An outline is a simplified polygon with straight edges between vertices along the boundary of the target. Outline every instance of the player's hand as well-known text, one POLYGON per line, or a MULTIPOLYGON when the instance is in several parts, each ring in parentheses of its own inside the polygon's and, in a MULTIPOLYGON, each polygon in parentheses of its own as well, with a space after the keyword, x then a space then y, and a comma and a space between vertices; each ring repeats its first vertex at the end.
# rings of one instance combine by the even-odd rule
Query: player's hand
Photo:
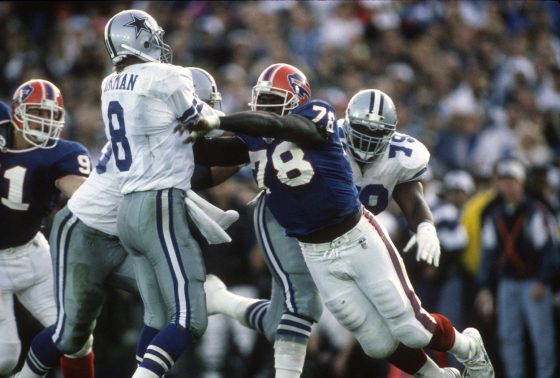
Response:
POLYGON ((205 136, 207 134, 213 130, 219 128, 220 124, 219 116, 215 115, 205 117, 201 117, 195 120, 190 121, 186 123, 182 124, 175 128, 175 131, 182 135, 188 129, 190 133, 187 138, 182 142, 185 144, 190 143, 205 136))
POLYGON ((415 244, 418 244, 416 258, 417 262, 422 260, 437 267, 439 266, 441 251, 439 240, 434 225, 428 222, 423 222, 418 225, 417 234, 413 235, 403 250, 406 254, 415 244))

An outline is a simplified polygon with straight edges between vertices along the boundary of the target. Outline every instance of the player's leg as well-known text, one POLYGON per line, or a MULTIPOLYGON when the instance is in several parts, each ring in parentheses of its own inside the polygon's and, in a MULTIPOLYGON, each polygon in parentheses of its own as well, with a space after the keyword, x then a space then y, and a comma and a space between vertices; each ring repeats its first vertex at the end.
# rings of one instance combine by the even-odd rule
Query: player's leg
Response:
POLYGON ((367 210, 356 228, 362 231, 356 238, 356 246, 349 245, 349 250, 354 249, 352 264, 359 279, 358 285, 375 305, 387 323, 395 338, 411 348, 429 347, 437 351, 450 352, 464 364, 469 372, 486 377, 494 377, 493 368, 487 355, 481 337, 475 329, 468 329, 463 333, 459 333, 447 318, 439 314, 429 314, 422 306, 409 280, 402 260, 386 231, 367 210), (374 266, 368 267, 366 261, 377 261, 374 266))
MULTIPOLYGON (((156 301, 163 301, 166 317, 166 324, 151 341, 144 354, 142 362, 133 377, 162 377, 174 362, 192 341, 202 335, 206 327, 207 317, 203 286, 205 278, 205 270, 199 246, 189 232, 186 215, 187 211, 184 202, 185 192, 175 189, 164 190, 134 193, 125 196, 119 210, 118 221, 119 234, 124 245, 129 249, 140 251, 148 260, 159 285, 160 297, 156 301)), ((146 294, 140 282, 142 275, 137 273, 141 294, 144 302, 152 300, 146 294)))
POLYGON ((16 367, 21 349, 21 343, 18 336, 13 304, 13 295, 11 291, 6 290, 7 286, 5 271, 4 259, 0 255, 0 333, 3 337, 0 337, 0 376, 7 376, 16 367))
POLYGON ((431 377, 459 377, 459 372, 454 369, 441 369, 420 349, 408 348, 396 340, 383 318, 369 299, 356 284, 354 270, 347 260, 352 257, 344 253, 345 251, 332 250, 327 246, 324 250, 318 245, 303 244, 306 261, 324 300, 326 306, 342 326, 351 332, 358 341, 366 354, 373 358, 380 359, 385 358, 405 372, 416 376, 431 377))
MULTIPOLYGON (((136 359, 138 366, 142 363, 146 350, 156 335, 168 324, 167 315, 165 309, 166 307, 161 296, 161 290, 155 272, 149 260, 143 255, 133 251, 134 254, 127 257, 116 274, 121 275, 126 272, 132 267, 133 272, 138 290, 144 305, 143 327, 138 338, 136 348, 136 359)), ((117 283, 121 287, 123 282, 117 283)))
MULTIPOLYGON (((89 228, 78 220, 68 209, 64 208, 55 217, 50 240, 55 280, 56 304, 58 312, 54 326, 47 329, 34 340, 30 354, 34 358, 28 358, 26 365, 31 365, 29 369, 40 373, 54 367, 57 362, 56 356, 64 353, 68 356, 61 361, 64 377, 93 377, 93 354, 91 348, 93 342, 92 333, 105 298, 104 282, 109 272, 124 259, 126 253, 119 245, 117 239, 89 228)), ((21 301, 30 302, 30 296, 21 301)), ((26 293, 22 293, 22 298, 26 298, 26 293)), ((35 306, 36 312, 41 310, 35 306)))
MULTIPOLYGON (((322 312, 322 301, 303 258, 298 241, 285 235, 285 231, 278 223, 265 205, 264 195, 258 201, 255 211, 254 221, 257 237, 264 254, 265 260, 274 280, 270 306, 264 312, 261 308, 254 310, 262 314, 262 322, 265 334, 270 339, 274 334, 274 357, 276 373, 276 378, 285 377, 299 377, 303 370, 307 345, 313 324, 319 321, 322 312)), ((253 316, 252 311, 246 313, 248 319, 257 317, 253 316)))

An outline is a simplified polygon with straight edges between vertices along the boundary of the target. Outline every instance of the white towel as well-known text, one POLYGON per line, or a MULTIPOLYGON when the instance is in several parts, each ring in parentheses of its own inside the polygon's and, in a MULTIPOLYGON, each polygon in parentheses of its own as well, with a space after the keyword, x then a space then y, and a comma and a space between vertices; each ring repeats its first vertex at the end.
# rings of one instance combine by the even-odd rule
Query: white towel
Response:
POLYGON ((208 202, 191 190, 189 190, 185 200, 189 215, 209 244, 219 244, 231 242, 230 236, 224 231, 239 218, 238 212, 233 210, 224 211, 208 202))

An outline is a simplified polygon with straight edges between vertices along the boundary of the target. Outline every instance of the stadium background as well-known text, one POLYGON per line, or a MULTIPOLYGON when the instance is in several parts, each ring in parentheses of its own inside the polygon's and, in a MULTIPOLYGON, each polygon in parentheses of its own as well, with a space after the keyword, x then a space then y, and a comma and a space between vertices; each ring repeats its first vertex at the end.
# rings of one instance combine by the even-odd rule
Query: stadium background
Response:
MULTIPOLYGON (((105 137, 99 107, 101 79, 112 70, 102 41, 105 22, 118 11, 129 8, 143 9, 155 17, 166 32, 165 38, 174 50, 174 64, 204 68, 214 75, 223 97, 223 111, 230 112, 246 109, 252 87, 263 68, 274 62, 286 62, 297 66, 308 75, 314 97, 332 102, 341 118, 350 95, 364 88, 378 88, 388 93, 396 103, 399 119, 398 130, 420 139, 431 150, 431 180, 426 182, 428 198, 436 196, 439 180, 449 169, 464 168, 474 175, 480 188, 486 184, 494 162, 506 156, 517 156, 536 172, 545 172, 550 198, 558 198, 560 149, 560 4, 555 1, 340 1, 168 2, 137 2, 123 1, 101 2, 0 2, 0 98, 6 102, 18 84, 32 78, 45 78, 54 82, 63 92, 67 114, 64 137, 84 143, 95 160, 105 137)), ((96 331, 96 366, 98 377, 127 377, 134 366, 134 344, 141 321, 140 301, 125 293, 112 290, 96 331)), ((250 272, 219 271, 228 259, 234 264, 235 248, 209 252, 209 269, 228 276, 227 281, 235 283, 241 274, 266 295, 267 274, 252 245, 242 244, 244 261, 250 272)), ((233 182, 206 194, 220 205, 240 205, 255 192, 245 170, 233 182)), ((321 376, 340 350, 327 347, 328 353, 319 348, 310 354, 306 376, 321 376)), ((201 363, 194 350, 169 376, 199 376, 201 363)), ((265 355, 253 360, 255 376, 265 376, 270 369, 270 346, 259 340, 255 351, 265 355)), ((19 308, 21 337, 27 342, 39 327, 19 308)), ((407 236, 396 211, 393 218, 395 238, 399 244, 407 236)), ((488 325, 489 348, 500 374, 500 364, 492 337, 493 325, 488 325)), ((235 378, 238 364, 245 364, 232 352, 227 375, 235 378)), ((466 264, 469 271, 475 274, 477 267, 475 258, 466 264)), ((240 235, 250 234, 250 227, 241 227, 240 235)), ((468 313, 472 322, 479 321, 474 313, 468 313)))

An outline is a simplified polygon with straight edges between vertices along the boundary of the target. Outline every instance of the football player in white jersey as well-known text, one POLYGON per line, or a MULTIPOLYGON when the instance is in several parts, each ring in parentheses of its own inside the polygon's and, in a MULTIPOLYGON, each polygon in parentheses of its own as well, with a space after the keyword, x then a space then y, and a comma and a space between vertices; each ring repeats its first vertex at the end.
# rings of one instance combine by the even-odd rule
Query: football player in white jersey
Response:
MULTIPOLYGON (((45 329, 34 339, 24 367, 17 378, 33 378, 42 377, 56 365, 61 353, 71 353, 74 358, 91 351, 92 334, 106 296, 106 284, 137 294, 137 289, 132 260, 120 243, 117 231, 117 213, 122 197, 112 146, 109 141, 102 149, 99 163, 85 182, 74 194, 66 206, 56 214, 51 231, 51 252, 53 259, 58 314, 54 325, 45 329)), ((144 325, 137 343, 136 358, 139 365, 142 361, 142 357, 150 341, 164 324, 166 316, 160 306, 144 307, 144 325)), ((223 181, 233 169, 210 170, 200 167, 193 177, 193 188, 203 189, 223 181)), ((203 75, 197 75, 194 82, 198 84, 197 95, 213 107, 217 99, 205 84, 203 75)), ((151 274, 152 270, 146 269, 142 274, 151 274)))
MULTIPOLYGON (((429 359, 419 348, 428 345, 439 350, 451 349, 455 352, 468 346, 474 354, 462 354, 468 376, 475 374, 485 377, 493 377, 493 370, 484 350, 478 331, 469 328, 464 335, 457 333, 446 318, 438 314, 429 314, 421 308, 419 300, 415 300, 412 306, 419 322, 406 320, 403 297, 398 288, 402 287, 408 298, 415 298, 401 263, 397 262, 398 255, 391 254, 393 261, 384 269, 377 270, 374 277, 369 277, 371 273, 365 274, 360 286, 365 285, 363 290, 372 291, 377 298, 380 309, 350 294, 350 287, 336 279, 329 283, 324 280, 319 288, 329 309, 356 337, 370 356, 380 358, 385 357, 410 374, 422 376, 428 368, 429 359), (434 343, 435 338, 428 344, 419 340, 427 324, 421 320, 424 315, 437 320, 439 336, 448 335, 440 344, 434 343), (367 319, 353 319, 363 312, 368 313, 367 319), (369 280, 377 282, 384 287, 372 288, 369 280), (374 329, 377 337, 371 336, 374 329), (341 307, 338 302, 347 304, 341 307)), ((419 244, 417 258, 437 266, 439 262, 439 242, 433 226, 432 216, 422 194, 422 187, 418 180, 426 170, 429 154, 422 144, 403 134, 394 135, 397 121, 395 108, 391 99, 385 93, 375 90, 361 91, 353 97, 349 104, 346 118, 349 150, 354 179, 360 190, 360 200, 377 213, 386 207, 392 191, 411 225, 417 232, 413 240, 419 244), (407 143, 418 145, 416 155, 407 143), (398 156, 399 152, 405 155, 401 160, 398 156), (413 162, 405 158, 415 157, 413 162), (392 138, 395 143, 390 145, 392 138)), ((333 256, 326 258, 325 266, 321 268, 322 253, 334 247, 302 244, 306 260, 314 261, 312 274, 319 277, 328 276, 329 260, 338 261, 338 248, 333 249, 333 256)), ((446 376, 455 376, 459 373, 452 368, 442 372, 446 376)), ((390 252, 395 249, 385 235, 385 244, 390 252)), ((362 248, 366 249, 368 242, 364 237, 362 248)))
POLYGON ((105 26, 105 42, 108 53, 116 71, 105 78, 102 85, 101 106, 107 137, 111 142, 122 186, 123 197, 118 214, 118 234, 127 251, 132 255, 139 289, 145 306, 162 308, 165 314, 165 324, 150 342, 133 377, 162 377, 186 348, 204 333, 207 323, 207 315, 204 291, 205 269, 199 246, 189 231, 187 220, 186 191, 190 188, 194 165, 192 146, 183 145, 173 129, 182 122, 196 119, 206 105, 195 95, 190 70, 170 64, 172 55, 170 47, 163 42, 163 31, 148 13, 138 10, 125 10, 113 16, 105 26))
MULTIPOLYGON (((0 376, 8 375, 18 362, 21 346, 17 331, 13 305, 14 295, 42 325, 48 326, 55 321, 57 309, 53 292, 53 277, 49 247, 42 231, 44 220, 52 211, 60 195, 71 197, 76 189, 84 182, 90 171, 89 154, 85 147, 76 142, 58 139, 64 126, 64 107, 62 93, 53 83, 40 79, 33 79, 20 85, 14 93, 10 110, 2 102, 0 109, 0 241, 0 376)), ((90 360, 81 358, 69 359, 63 358, 63 372, 66 377, 89 377, 90 360), (65 367, 84 368, 79 375, 69 374, 65 367)))
POLYGON ((405 134, 396 132, 397 116, 394 104, 390 97, 383 92, 375 89, 358 91, 350 100, 346 112, 346 117, 338 121, 339 130, 343 132, 342 140, 345 145, 352 168, 354 182, 358 188, 361 202, 374 214, 378 214, 386 208, 391 198, 395 199, 407 220, 409 227, 416 232, 403 251, 408 252, 414 244, 418 244, 416 259, 438 266, 440 257, 440 246, 430 209, 423 195, 423 189, 420 180, 426 173, 430 155, 425 146, 419 141, 405 134))

